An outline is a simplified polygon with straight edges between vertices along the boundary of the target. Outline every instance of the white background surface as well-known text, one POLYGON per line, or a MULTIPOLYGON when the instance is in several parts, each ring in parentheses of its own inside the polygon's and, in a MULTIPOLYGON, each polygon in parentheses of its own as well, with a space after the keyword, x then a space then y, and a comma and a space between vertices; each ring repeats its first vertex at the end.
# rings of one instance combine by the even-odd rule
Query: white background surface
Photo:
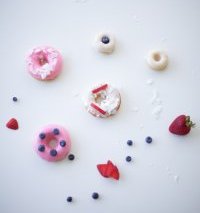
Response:
POLYGON ((196 0, 141 1, 95 0, 78 1, 69 0, 45 1, 37 0, 32 1, 18 0, 14 1, 0 0, 0 55, 1 59, 0 98, 0 131, 1 135, 0 170, 0 213, 82 212, 149 213, 198 213, 200 209, 199 199, 200 195, 199 181, 200 177, 200 143, 199 139, 200 129, 200 103, 199 99, 200 83, 200 64, 199 60, 200 44, 200 1, 196 0), (70 131, 72 140, 72 152, 77 158, 72 162, 67 160, 57 163, 49 163, 39 158, 33 150, 35 134, 39 128, 50 123, 62 124, 70 131), (45 44, 50 45, 60 50, 64 59, 64 66, 62 74, 55 80, 50 82, 41 82, 34 79, 25 71, 25 56, 28 50, 34 46, 45 44), (93 84, 106 81, 119 88, 122 96, 122 104, 119 113, 111 119, 98 119, 93 117, 85 111, 81 98, 86 90, 93 84), (198 125, 189 135, 183 137, 174 136, 168 132, 168 125, 178 114, 189 114, 198 125), (116 36, 116 51, 111 55, 101 55, 92 48, 92 43, 95 35, 102 31, 110 31, 116 36), (153 48, 163 49, 168 53, 170 61, 168 68, 162 72, 156 72, 149 69, 144 60, 146 53, 153 48), (119 182, 101 177, 96 168, 96 164, 106 162, 110 158, 119 168, 121 176, 119 182), (154 107, 150 101, 155 90, 159 91, 159 95, 164 109, 157 121, 152 114, 154 107), (20 127, 18 131, 13 131, 6 128, 5 124, 12 117, 17 117, 20 127), (99 192, 101 198, 96 201, 90 198, 93 191, 99 192), (152 144, 146 144, 143 139, 148 135, 152 136, 154 140, 152 144), (135 147, 127 147, 126 142, 129 138, 135 142, 135 147), (131 163, 127 163, 124 158, 130 154, 135 160, 131 163), (74 202, 70 204, 65 201, 68 195, 73 196, 74 202), (154 79, 154 85, 145 84, 148 79, 154 79), (20 100, 15 104, 12 100, 12 96, 17 96, 20 100), (179 177, 178 184, 174 179, 175 175, 179 177), (138 112, 132 111, 136 107, 140 108, 138 112))

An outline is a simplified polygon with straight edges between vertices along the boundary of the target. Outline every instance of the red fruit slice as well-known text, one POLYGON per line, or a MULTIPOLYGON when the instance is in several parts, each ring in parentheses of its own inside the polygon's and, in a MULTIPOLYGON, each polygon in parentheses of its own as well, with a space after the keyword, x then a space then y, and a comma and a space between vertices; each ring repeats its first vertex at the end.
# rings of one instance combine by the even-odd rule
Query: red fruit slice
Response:
POLYGON ((98 164, 97 167, 98 170, 102 176, 108 178, 108 176, 106 174, 107 164, 98 164))
POLYGON ((113 178, 117 180, 119 180, 119 175, 120 177, 118 169, 115 165, 112 165, 114 164, 110 161, 108 161, 107 164, 98 164, 97 167, 98 170, 103 177, 109 178, 113 178))
POLYGON ((113 172, 111 173, 111 177, 117 180, 119 180, 119 175, 120 177, 118 169, 115 165, 113 172))
POLYGON ((93 94, 97 93, 102 90, 105 90, 106 89, 108 85, 106 84, 105 84, 101 86, 100 87, 93 90, 92 91, 93 94))
POLYGON ((114 169, 114 166, 112 162, 110 161, 108 161, 107 164, 106 174, 109 178, 110 177, 114 169))
POLYGON ((18 128, 18 121, 14 118, 12 118, 7 122, 6 127, 10 129, 17 130, 18 128))
POLYGON ((96 105, 97 104, 91 103, 91 107, 92 107, 102 114, 105 115, 106 113, 106 112, 96 105))

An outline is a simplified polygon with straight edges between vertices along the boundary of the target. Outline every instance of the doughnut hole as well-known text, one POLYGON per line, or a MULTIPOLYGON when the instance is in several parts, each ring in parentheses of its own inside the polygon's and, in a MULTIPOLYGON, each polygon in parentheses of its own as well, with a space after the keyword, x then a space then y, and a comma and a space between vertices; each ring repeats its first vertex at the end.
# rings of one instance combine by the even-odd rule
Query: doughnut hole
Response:
POLYGON ((50 143, 48 144, 50 148, 54 149, 57 145, 57 141, 54 139, 48 142, 50 143))
POLYGON ((56 137, 53 136, 55 135, 51 135, 47 134, 46 141, 47 141, 46 146, 50 148, 51 149, 56 149, 56 148, 58 145, 58 141, 56 137))
POLYGON ((47 55, 42 51, 41 51, 37 53, 34 58, 34 63, 38 66, 43 66, 45 64, 49 63, 48 60, 47 55))
POLYGON ((159 62, 161 59, 161 57, 159 53, 155 53, 153 56, 153 59, 157 62, 159 62))
POLYGON ((106 95, 102 93, 98 94, 97 94, 95 98, 95 102, 98 104, 99 104, 106 99, 106 95))

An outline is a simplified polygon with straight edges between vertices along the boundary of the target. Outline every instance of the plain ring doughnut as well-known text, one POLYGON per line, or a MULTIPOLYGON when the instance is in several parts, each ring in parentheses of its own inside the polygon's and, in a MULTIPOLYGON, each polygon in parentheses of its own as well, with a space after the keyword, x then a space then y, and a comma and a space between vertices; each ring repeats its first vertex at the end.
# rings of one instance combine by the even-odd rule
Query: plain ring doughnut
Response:
POLYGON ((150 67, 155 70, 161 70, 165 69, 168 64, 168 57, 163 51, 157 50, 154 50, 150 51, 147 58, 147 62, 150 67))

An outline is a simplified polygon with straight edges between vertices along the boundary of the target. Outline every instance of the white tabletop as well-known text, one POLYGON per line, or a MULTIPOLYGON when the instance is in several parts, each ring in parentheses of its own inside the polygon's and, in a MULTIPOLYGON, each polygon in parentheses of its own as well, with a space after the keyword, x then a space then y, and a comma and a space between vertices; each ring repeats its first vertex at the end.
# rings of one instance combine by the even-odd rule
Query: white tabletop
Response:
POLYGON ((200 83, 200 62, 199 58, 200 46, 200 1, 194 0, 143 1, 119 0, 59 0, 55 1, 39 0, 30 1, 22 0, 9 1, 1 0, 0 5, 0 54, 1 58, 0 99, 0 131, 1 135, 0 174, 0 213, 40 213, 44 212, 53 213, 75 212, 116 213, 162 213, 198 213, 200 209, 199 199, 200 195, 199 181, 200 177, 200 142, 199 138, 200 132, 200 103, 199 99, 200 83), (71 153, 76 157, 74 161, 64 160, 57 163, 50 163, 41 159, 33 150, 33 146, 36 133, 42 126, 53 123, 63 125, 68 129, 71 135, 72 145, 71 153), (28 74, 25 67, 25 55, 30 48, 40 45, 49 45, 59 50, 64 58, 64 65, 62 73, 58 78, 50 82, 37 81, 28 74), (107 82, 120 89, 122 100, 121 107, 118 114, 109 119, 98 119, 86 112, 81 98, 93 84, 107 82), (168 127, 172 120, 179 114, 187 114, 197 123, 196 128, 192 130, 190 134, 182 137, 173 135, 168 132, 168 127), (110 32, 116 37, 116 48, 112 55, 103 55, 97 52, 92 46, 95 35, 102 31, 110 32), (163 49, 169 55, 169 65, 165 71, 159 72, 151 70, 145 62, 145 57, 150 49, 163 49), (118 166, 121 176, 119 181, 103 178, 96 169, 96 164, 103 163, 110 159, 118 166), (19 125, 19 130, 14 131, 5 127, 6 122, 13 117, 17 118, 19 125), (153 113, 157 106, 162 105, 162 110, 158 118, 153 113), (101 199, 93 200, 90 195, 95 191, 99 193, 101 199), (144 138, 149 135, 154 139, 152 144, 145 143, 144 138), (134 146, 130 147, 125 144, 128 139, 134 140, 134 146), (127 163, 124 158, 129 155, 133 157, 133 162, 127 163), (74 202, 66 203, 67 196, 73 196, 74 202), (18 98, 18 102, 11 101, 13 96, 18 98), (152 80, 152 84, 147 83, 152 80))

